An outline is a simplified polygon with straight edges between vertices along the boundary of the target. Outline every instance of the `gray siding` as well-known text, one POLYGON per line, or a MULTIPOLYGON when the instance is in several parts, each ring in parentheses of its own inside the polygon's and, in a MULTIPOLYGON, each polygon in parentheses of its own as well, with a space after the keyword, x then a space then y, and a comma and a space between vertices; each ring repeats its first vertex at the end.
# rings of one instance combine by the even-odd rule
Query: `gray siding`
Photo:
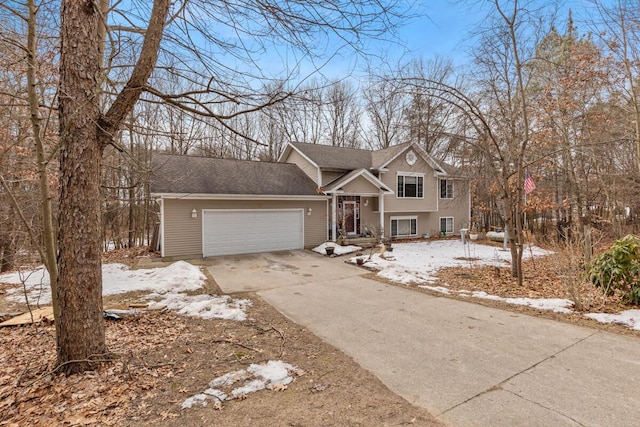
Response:
POLYGON ((397 194, 397 177, 398 172, 424 173, 424 197, 420 199, 398 198, 396 194, 385 196, 385 211, 392 212, 425 212, 436 211, 438 207, 437 192, 438 180, 434 175, 434 170, 420 156, 415 164, 411 166, 406 163, 404 154, 402 154, 387 166, 389 171, 382 174, 382 181, 397 194))
POLYGON ((379 190, 378 188, 365 178, 360 176, 342 187, 346 195, 354 195, 365 194, 369 193, 378 194, 379 190))
POLYGON ((332 182, 338 178, 344 175, 346 173, 343 171, 339 172, 331 171, 322 171, 322 184, 323 186, 328 184, 332 182))
POLYGON ((304 209, 304 244, 307 249, 319 245, 327 239, 327 200, 314 201, 232 200, 206 200, 164 199, 164 256, 178 258, 202 258, 202 209, 304 209), (198 213, 198 218, 192 218, 191 213, 194 208, 198 213), (308 208, 312 209, 311 215, 307 215, 308 208))
POLYGON ((289 154, 283 162, 290 163, 294 163, 307 175, 318 185, 318 168, 313 165, 296 151, 293 149, 291 149, 289 154))

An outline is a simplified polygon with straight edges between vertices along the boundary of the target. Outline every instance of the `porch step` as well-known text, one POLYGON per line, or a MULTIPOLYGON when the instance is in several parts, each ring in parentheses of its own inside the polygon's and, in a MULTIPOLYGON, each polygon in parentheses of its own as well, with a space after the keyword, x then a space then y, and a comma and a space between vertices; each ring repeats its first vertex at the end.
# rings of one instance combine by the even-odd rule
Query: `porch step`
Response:
POLYGON ((351 238, 345 238, 341 241, 343 245, 354 245, 359 246, 364 248, 368 248, 373 246, 377 244, 377 239, 374 237, 355 237, 351 238))

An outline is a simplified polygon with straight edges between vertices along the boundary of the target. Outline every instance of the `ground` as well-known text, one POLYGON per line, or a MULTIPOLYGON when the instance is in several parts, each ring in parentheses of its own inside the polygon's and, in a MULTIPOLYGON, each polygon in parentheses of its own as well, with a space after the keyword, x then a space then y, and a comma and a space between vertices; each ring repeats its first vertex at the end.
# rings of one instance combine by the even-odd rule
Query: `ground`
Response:
MULTIPOLYGON (((0 378, 0 426, 36 425, 41 426, 73 425, 172 426, 202 425, 265 426, 364 426, 439 425, 426 410, 413 406, 387 389, 378 379, 360 367, 351 359, 284 317, 253 294, 238 297, 250 298, 254 303, 247 310, 249 319, 241 322, 228 320, 209 320, 180 316, 170 311, 150 312, 106 323, 109 348, 119 359, 93 372, 68 378, 51 372, 55 367, 54 326, 46 325, 0 329, 0 358, 3 368, 0 378), (269 360, 281 360, 297 367, 294 381, 279 391, 266 390, 224 403, 220 410, 213 406, 180 409, 185 399, 206 389, 211 380, 223 374, 269 360)), ((106 299, 109 304, 136 300, 136 293, 106 299)), ((204 292, 221 293, 211 278, 204 292)))
MULTIPOLYGON (((117 358, 96 371, 67 378, 55 373, 55 342, 53 325, 0 328, 0 426, 37 425, 43 426, 72 425, 175 426, 179 425, 352 426, 439 425, 426 410, 415 407, 388 390, 378 379, 357 365, 353 360, 278 313, 254 294, 233 295, 253 302, 247 310, 248 319, 243 321, 202 319, 183 316, 167 310, 146 312, 127 317, 120 321, 106 321, 108 346, 117 358), (206 407, 180 408, 187 398, 205 390, 211 380, 221 375, 271 360, 280 360, 296 367, 292 383, 227 401, 220 408, 212 402, 206 407)), ((502 297, 569 298, 577 292, 586 311, 617 311, 627 309, 618 297, 604 298, 596 289, 584 284, 573 291, 557 272, 559 255, 555 255, 525 260, 525 286, 517 287, 507 265, 500 267, 478 265, 446 268, 438 272, 436 285, 442 285, 451 290, 481 291, 502 297)), ((566 314, 474 298, 473 302, 625 334, 640 336, 640 332, 620 325, 598 323, 577 312, 566 314)), ((397 284, 370 272, 370 277, 399 286, 448 298, 470 299, 460 294, 446 295, 414 284, 397 284)), ((136 303, 139 293, 129 293, 105 298, 105 305, 136 303)), ((9 304, 1 297, 0 313, 21 310, 20 304, 9 304)), ((202 293, 220 294, 220 290, 210 276, 202 293)), ((0 284, 0 295, 7 289, 0 284)), ((109 261, 123 261, 121 256, 109 261)))

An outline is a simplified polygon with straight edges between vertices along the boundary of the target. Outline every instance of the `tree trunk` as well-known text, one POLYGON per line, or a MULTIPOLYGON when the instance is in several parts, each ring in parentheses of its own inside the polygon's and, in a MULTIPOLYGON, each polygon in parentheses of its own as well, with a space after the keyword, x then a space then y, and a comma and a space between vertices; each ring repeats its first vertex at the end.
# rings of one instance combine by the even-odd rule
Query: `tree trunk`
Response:
POLYGON ((37 49, 36 31, 37 9, 34 0, 28 0, 27 4, 29 12, 27 39, 27 86, 30 114, 39 179, 40 199, 41 197, 42 237, 45 258, 42 260, 50 276, 53 309, 55 318, 59 317, 59 310, 56 291, 58 275, 56 260, 57 253, 52 202, 49 187, 48 160, 46 160, 40 112, 40 101, 37 91, 37 84, 36 75, 38 70, 36 57, 37 49))
POLYGON ((99 98, 101 72, 100 41, 96 36, 101 22, 100 14, 91 1, 64 0, 62 4, 60 85, 59 108, 61 144, 60 159, 60 213, 58 233, 59 243, 58 266, 59 270, 57 294, 60 314, 55 323, 58 348, 58 362, 66 373, 80 372, 93 368, 89 360, 104 358, 107 352, 102 307, 100 188, 100 177, 102 150, 98 142, 99 98))
POLYGON ((101 163, 104 147, 111 143, 124 118, 135 105, 155 65, 170 4, 169 0, 155 0, 140 54, 126 85, 114 100, 106 114, 100 114, 103 53, 104 15, 97 8, 106 4, 104 0, 99 5, 93 1, 63 0, 61 10, 61 50, 59 110, 61 149, 60 154, 60 203, 58 271, 58 287, 57 292, 60 315, 55 323, 56 327, 58 362, 66 373, 81 372, 93 368, 93 361, 105 358, 107 351, 102 313, 101 240, 101 216, 100 181, 101 163))

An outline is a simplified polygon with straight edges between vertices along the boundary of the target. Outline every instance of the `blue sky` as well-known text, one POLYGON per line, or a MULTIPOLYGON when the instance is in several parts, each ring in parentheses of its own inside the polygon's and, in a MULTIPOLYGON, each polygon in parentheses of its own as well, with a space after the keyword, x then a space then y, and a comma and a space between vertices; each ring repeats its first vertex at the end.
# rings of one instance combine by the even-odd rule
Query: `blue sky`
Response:
MULTIPOLYGON (((422 58, 426 60, 438 55, 451 59, 455 65, 463 65, 469 62, 468 53, 473 44, 472 34, 484 21, 491 6, 489 2, 482 0, 421 0, 422 10, 417 12, 423 15, 401 26, 398 36, 400 40, 392 43, 375 42, 369 45, 369 50, 376 55, 385 57, 391 68, 399 62, 405 63, 414 58, 422 58)), ((572 11, 580 33, 588 31, 580 21, 587 11, 588 0, 565 0, 557 2, 559 27, 563 29, 569 8, 572 11)), ((345 74, 356 69, 356 74, 360 74, 357 69, 362 66, 363 60, 347 56, 334 61, 325 70, 326 75, 345 74)), ((520 1, 521 5, 528 3, 533 7, 544 7, 551 11, 556 2, 539 0, 520 1)), ((500 3, 506 4, 511 2, 504 1, 500 3)))

